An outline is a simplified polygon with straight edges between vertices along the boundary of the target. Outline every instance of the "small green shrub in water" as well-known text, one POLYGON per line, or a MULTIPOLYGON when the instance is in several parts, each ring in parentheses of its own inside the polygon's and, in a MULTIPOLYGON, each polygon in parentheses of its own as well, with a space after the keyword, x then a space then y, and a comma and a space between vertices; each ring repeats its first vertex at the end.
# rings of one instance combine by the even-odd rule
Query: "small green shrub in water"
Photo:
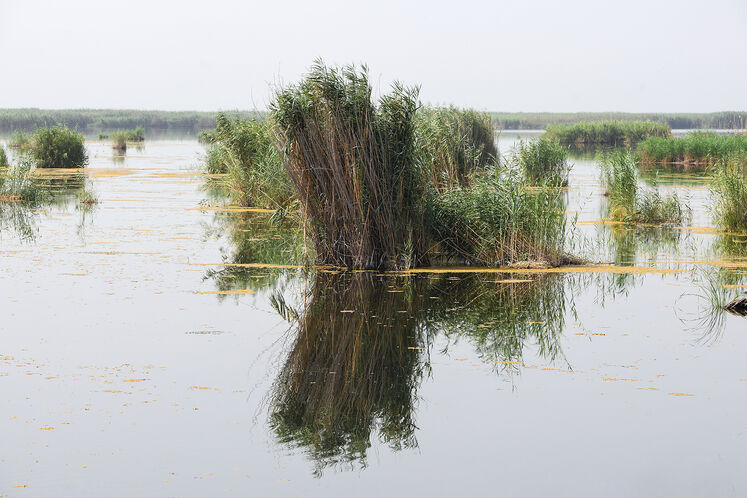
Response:
POLYGON ((495 140, 495 128, 488 114, 469 109, 450 108, 420 108, 416 115, 416 129, 417 149, 422 155, 421 160, 429 174, 431 182, 439 191, 469 184, 475 172, 483 170, 498 160, 498 152, 495 140))
POLYGON ((290 179, 275 146, 273 131, 270 123, 266 121, 246 120, 239 118, 232 119, 220 112, 216 120, 216 130, 203 136, 208 145, 205 163, 206 171, 211 174, 227 174, 223 181, 233 202, 242 205, 258 207, 275 208, 288 204, 295 197, 290 179))
POLYGON ((116 131, 111 134, 112 145, 112 149, 122 153, 126 152, 127 147, 128 133, 127 131, 116 131))
POLYGON ((563 144, 628 146, 650 137, 667 137, 671 135, 671 131, 668 125, 651 121, 596 121, 592 122, 581 122, 573 124, 547 125, 547 137, 556 139, 563 144))
POLYGON ((29 157, 23 156, 18 159, 14 165, 0 172, 0 202, 21 202, 34 204, 40 202, 46 198, 48 194, 33 178, 31 172, 33 166, 29 157))
POLYGON ((540 137, 527 142, 520 141, 515 151, 514 158, 515 163, 523 172, 528 182, 533 185, 547 184, 557 186, 566 186, 568 182, 568 174, 569 168, 567 160, 568 154, 568 149, 560 144, 555 138, 540 137))
POLYGON ((663 224, 668 223, 681 223, 690 217, 690 209, 679 198, 675 193, 662 198, 655 185, 652 189, 642 190, 638 184, 637 164, 633 155, 630 151, 618 151, 601 155, 602 175, 602 183, 605 188, 605 193, 608 197, 610 208, 609 215, 613 220, 637 223, 663 224))
POLYGON ((31 145, 31 137, 28 133, 21 131, 16 131, 10 138, 9 142, 9 146, 14 149, 18 149, 22 151, 29 150, 31 145))
POLYGON ((49 128, 38 128, 31 137, 31 156, 36 167, 41 168, 83 168, 88 162, 88 158, 84 143, 84 136, 77 132, 61 126, 57 126, 49 128))
POLYGON ((716 166, 711 188, 711 193, 714 203, 712 208, 715 220, 718 224, 727 230, 735 232, 747 232, 747 179, 745 175, 745 163, 735 158, 731 158, 719 162, 716 166))

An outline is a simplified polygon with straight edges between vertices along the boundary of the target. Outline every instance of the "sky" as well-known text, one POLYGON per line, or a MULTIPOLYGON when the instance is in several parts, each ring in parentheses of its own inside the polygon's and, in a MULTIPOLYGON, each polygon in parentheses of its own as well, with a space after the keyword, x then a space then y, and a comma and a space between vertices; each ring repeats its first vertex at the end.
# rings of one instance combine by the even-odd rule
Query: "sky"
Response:
POLYGON ((454 105, 488 111, 559 112, 708 112, 724 110, 747 111, 747 0, 637 0, 615 1, 596 0, 388 1, 364 2, 328 0, 301 1, 203 0, 105 2, 100 0, 0 0, 0 108, 109 108, 185 110, 267 109, 276 87, 298 81, 317 57, 330 64, 366 63, 377 94, 386 93, 394 80, 421 87, 421 101, 435 105, 454 105))

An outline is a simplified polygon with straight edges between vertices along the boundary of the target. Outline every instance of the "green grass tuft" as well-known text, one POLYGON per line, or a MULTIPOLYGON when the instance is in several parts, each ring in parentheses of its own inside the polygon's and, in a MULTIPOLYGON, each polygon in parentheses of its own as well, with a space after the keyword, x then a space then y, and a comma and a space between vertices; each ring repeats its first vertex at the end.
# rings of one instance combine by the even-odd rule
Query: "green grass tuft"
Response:
POLYGON ((568 148, 561 145, 558 140, 543 136, 527 142, 520 141, 515 151, 514 158, 516 165, 524 174, 528 182, 533 185, 547 184, 557 186, 566 186, 568 182, 568 173, 570 168, 567 161, 568 155, 568 148))
POLYGON ((84 143, 84 138, 82 134, 61 126, 57 126, 49 128, 40 128, 35 131, 31 138, 30 154, 36 167, 41 168, 83 168, 88 162, 88 158, 84 143))
POLYGON ((745 175, 745 163, 741 159, 731 158, 720 161, 715 168, 715 172, 711 186, 711 194, 714 200, 713 211, 715 221, 721 226, 727 230, 735 232, 747 232, 747 179, 745 175))

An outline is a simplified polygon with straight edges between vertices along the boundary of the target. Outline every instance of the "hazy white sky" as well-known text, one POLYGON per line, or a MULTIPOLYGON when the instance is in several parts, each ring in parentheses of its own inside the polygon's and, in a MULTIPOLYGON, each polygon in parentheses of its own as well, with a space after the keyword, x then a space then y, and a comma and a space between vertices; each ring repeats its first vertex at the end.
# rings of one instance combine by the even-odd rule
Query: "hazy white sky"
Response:
POLYGON ((376 85, 384 92, 392 80, 421 85, 421 100, 434 104, 452 104, 494 111, 710 111, 747 109, 747 0, 556 0, 489 1, 457 0, 355 2, 350 0, 278 1, 201 0, 105 2, 101 0, 0 0, 0 107, 191 109, 200 110, 266 108, 272 94, 271 85, 297 80, 317 56, 336 64, 367 62, 376 85))

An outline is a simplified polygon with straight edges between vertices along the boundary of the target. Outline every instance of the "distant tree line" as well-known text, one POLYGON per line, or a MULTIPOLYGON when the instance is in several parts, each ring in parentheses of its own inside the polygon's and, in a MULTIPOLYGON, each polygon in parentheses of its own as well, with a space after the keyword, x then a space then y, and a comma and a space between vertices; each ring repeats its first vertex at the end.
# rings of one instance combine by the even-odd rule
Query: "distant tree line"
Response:
POLYGON ((700 113, 589 113, 489 113, 494 122, 499 129, 516 129, 520 130, 535 129, 545 129, 547 125, 556 124, 567 124, 585 121, 652 121, 667 124, 673 129, 730 129, 737 128, 744 129, 747 124, 747 112, 727 112, 700 113))

